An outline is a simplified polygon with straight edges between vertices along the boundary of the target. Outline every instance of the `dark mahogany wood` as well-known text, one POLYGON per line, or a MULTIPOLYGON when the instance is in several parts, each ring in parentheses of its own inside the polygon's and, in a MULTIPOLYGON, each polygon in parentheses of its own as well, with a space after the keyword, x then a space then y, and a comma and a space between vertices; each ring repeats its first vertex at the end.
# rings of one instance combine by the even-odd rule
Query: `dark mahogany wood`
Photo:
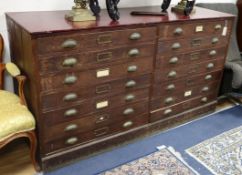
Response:
POLYGON ((223 69, 234 18, 232 15, 195 7, 196 12, 188 16, 177 14, 168 10, 168 16, 131 16, 130 11, 160 11, 160 7, 144 7, 140 8, 128 8, 120 9, 121 19, 115 22, 111 21, 105 9, 102 11, 99 18, 95 21, 79 22, 70 22, 65 20, 64 16, 68 11, 30 12, 8 13, 6 15, 9 34, 11 54, 12 59, 28 77, 27 85, 25 90, 28 103, 37 120, 39 147, 39 156, 44 171, 73 160, 74 159, 95 153, 116 145, 157 131, 206 113, 215 109, 217 93, 223 69), (169 93, 165 88, 172 84, 176 87, 169 93), (167 109, 174 110, 167 116, 163 116, 167 109), (163 104, 166 99, 172 97, 174 101, 163 104), (172 77, 167 77, 170 72, 172 77))

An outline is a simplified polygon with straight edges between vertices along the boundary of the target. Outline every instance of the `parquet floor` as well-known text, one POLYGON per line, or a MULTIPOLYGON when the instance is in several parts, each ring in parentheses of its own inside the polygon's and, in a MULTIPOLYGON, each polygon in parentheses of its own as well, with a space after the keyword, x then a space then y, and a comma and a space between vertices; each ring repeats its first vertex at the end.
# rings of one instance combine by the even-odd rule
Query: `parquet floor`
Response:
MULTIPOLYGON (((31 163, 29 155, 29 150, 27 142, 24 140, 18 140, 11 143, 5 147, 0 150, 0 175, 32 175, 36 174, 36 173, 31 163)), ((218 105, 216 110, 220 110, 228 107, 233 105, 229 102, 227 101, 223 101, 218 105)))

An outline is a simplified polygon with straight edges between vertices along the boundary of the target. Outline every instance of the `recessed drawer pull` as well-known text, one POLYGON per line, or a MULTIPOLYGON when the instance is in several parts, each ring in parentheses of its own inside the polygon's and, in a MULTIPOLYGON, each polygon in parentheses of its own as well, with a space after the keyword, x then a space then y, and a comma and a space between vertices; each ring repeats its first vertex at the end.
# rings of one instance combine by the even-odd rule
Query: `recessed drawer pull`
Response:
POLYGON ((164 111, 164 115, 167 115, 172 113, 173 112, 172 109, 168 109, 164 111))
POLYGON ((109 118, 110 117, 109 114, 102 114, 104 115, 100 115, 96 117, 96 123, 101 123, 107 121, 109 118))
POLYGON ((101 62, 109 60, 111 60, 113 56, 112 52, 108 52, 106 53, 101 53, 97 54, 97 62, 101 62))
POLYGON ((128 53, 129 56, 131 57, 138 56, 140 53, 138 49, 131 49, 128 53))
POLYGON ((172 97, 171 97, 169 97, 165 99, 165 104, 169 104, 175 101, 174 100, 172 97))
POLYGON ((206 92, 209 91, 209 86, 208 88, 207 86, 203 88, 202 91, 202 92, 206 92))
POLYGON ((217 53, 217 51, 215 50, 213 50, 209 52, 210 57, 211 56, 215 56, 217 53))
POLYGON ((207 97, 203 97, 201 100, 201 102, 205 103, 209 100, 208 99, 207 97))
POLYGON ((216 24, 218 25, 215 25, 214 29, 216 30, 220 30, 222 27, 222 25, 220 24, 216 24))
POLYGON ((214 66, 214 63, 210 63, 207 65, 207 69, 211 69, 214 68, 215 64, 214 66))
POLYGON ((77 94, 75 93, 70 93, 66 95, 65 95, 63 99, 65 101, 72 101, 76 99, 77 99, 77 94))
POLYGON ((173 51, 174 50, 178 50, 177 49, 181 48, 181 44, 179 43, 174 43, 172 46, 173 51))
POLYGON ((127 101, 131 101, 135 99, 135 95, 131 94, 130 94, 126 96, 125 99, 127 101))
POLYGON ((79 127, 75 124, 71 124, 67 126, 64 131, 70 131, 75 130, 79 127))
POLYGON ((176 64, 177 63, 179 59, 176 57, 172 57, 169 61, 170 64, 176 64))
POLYGON ((133 108, 128 108, 124 110, 123 115, 129 115, 134 113, 135 112, 133 108))
POLYGON ((197 39, 193 39, 191 43, 191 46, 196 47, 200 46, 202 43, 202 39, 200 38, 195 38, 197 39))
POLYGON ((64 81, 64 84, 73 84, 77 81, 77 77, 73 75, 71 76, 67 76, 64 81))
POLYGON ((128 88, 136 86, 136 82, 133 80, 131 80, 129 81, 125 84, 126 89, 127 88, 128 88))
POLYGON ((171 71, 170 73, 169 71, 168 78, 175 78, 177 75, 176 71, 171 71))
POLYGON ((69 145, 71 145, 75 144, 78 140, 78 138, 76 137, 72 137, 68 139, 67 139, 65 143, 69 145))
POLYGON ((212 79, 212 75, 207 75, 206 77, 205 75, 205 80, 211 80, 212 79))
POLYGON ((64 41, 61 46, 63 48, 73 48, 77 46, 77 41, 73 39, 69 39, 65 41, 64 41))
POLYGON ((174 32, 175 35, 181 35, 183 33, 183 29, 179 27, 175 29, 174 32))
POLYGON ((105 128, 98 129, 94 131, 94 135, 97 137, 103 136, 104 135, 108 133, 109 129, 108 127, 103 127, 105 128))
POLYGON ((175 85, 173 84, 171 84, 167 86, 166 89, 166 90, 170 91, 175 89, 175 85))
POLYGON ((212 44, 214 44, 218 43, 219 39, 217 37, 213 37, 215 38, 212 38, 212 44))
POLYGON ((132 126, 133 124, 133 122, 132 121, 128 121, 123 124, 123 128, 127 128, 132 126))
POLYGON ((136 65, 132 65, 128 67, 127 71, 129 72, 133 72, 137 71, 138 67, 136 65))
POLYGON ((64 116, 66 117, 70 117, 76 115, 77 114, 77 110, 75 109, 70 109, 66 111, 65 112, 64 116))
POLYGON ((75 64, 76 66, 77 60, 76 58, 67 58, 63 61, 62 65, 65 67, 73 67, 75 64))
POLYGON ((110 91, 111 90, 111 86, 108 84, 104 84, 106 85, 101 85, 96 87, 96 93, 99 94, 106 93, 110 91))
POLYGON ((129 38, 131 40, 137 40, 141 38, 141 34, 137 32, 135 32, 131 34, 129 38))

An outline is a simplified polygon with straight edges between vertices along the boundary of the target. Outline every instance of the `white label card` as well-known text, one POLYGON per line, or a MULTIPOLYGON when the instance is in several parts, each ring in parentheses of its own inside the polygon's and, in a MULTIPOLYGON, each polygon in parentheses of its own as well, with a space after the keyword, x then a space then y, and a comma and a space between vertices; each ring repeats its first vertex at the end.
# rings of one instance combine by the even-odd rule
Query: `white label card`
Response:
POLYGON ((107 69, 97 70, 96 75, 97 78, 106 77, 110 75, 110 71, 108 67, 107 69))
POLYGON ((196 30, 194 31, 199 32, 203 32, 203 26, 201 24, 200 26, 196 26, 196 30))
POLYGON ((192 95, 192 91, 190 90, 191 91, 187 91, 184 93, 184 97, 187 97, 192 95))
POLYGON ((96 109, 99 109, 103 108, 108 107, 109 103, 108 101, 104 101, 96 103, 96 109))
POLYGON ((223 29, 222 34, 222 36, 226 36, 227 35, 227 31, 228 29, 226 25, 223 29))

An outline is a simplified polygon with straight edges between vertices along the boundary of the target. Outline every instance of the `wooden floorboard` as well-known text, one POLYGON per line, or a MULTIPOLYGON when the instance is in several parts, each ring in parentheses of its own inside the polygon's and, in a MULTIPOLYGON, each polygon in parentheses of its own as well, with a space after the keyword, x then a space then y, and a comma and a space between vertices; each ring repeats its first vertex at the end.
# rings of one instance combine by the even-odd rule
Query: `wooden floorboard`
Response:
MULTIPOLYGON (((29 148, 27 142, 28 141, 22 140, 20 139, 9 144, 5 147, 0 150, 0 175, 32 175, 36 174, 36 173, 31 163, 29 153, 29 148)), ((225 99, 226 100, 222 100, 217 106, 217 110, 221 110, 230 106, 233 106, 233 104, 225 99)))

